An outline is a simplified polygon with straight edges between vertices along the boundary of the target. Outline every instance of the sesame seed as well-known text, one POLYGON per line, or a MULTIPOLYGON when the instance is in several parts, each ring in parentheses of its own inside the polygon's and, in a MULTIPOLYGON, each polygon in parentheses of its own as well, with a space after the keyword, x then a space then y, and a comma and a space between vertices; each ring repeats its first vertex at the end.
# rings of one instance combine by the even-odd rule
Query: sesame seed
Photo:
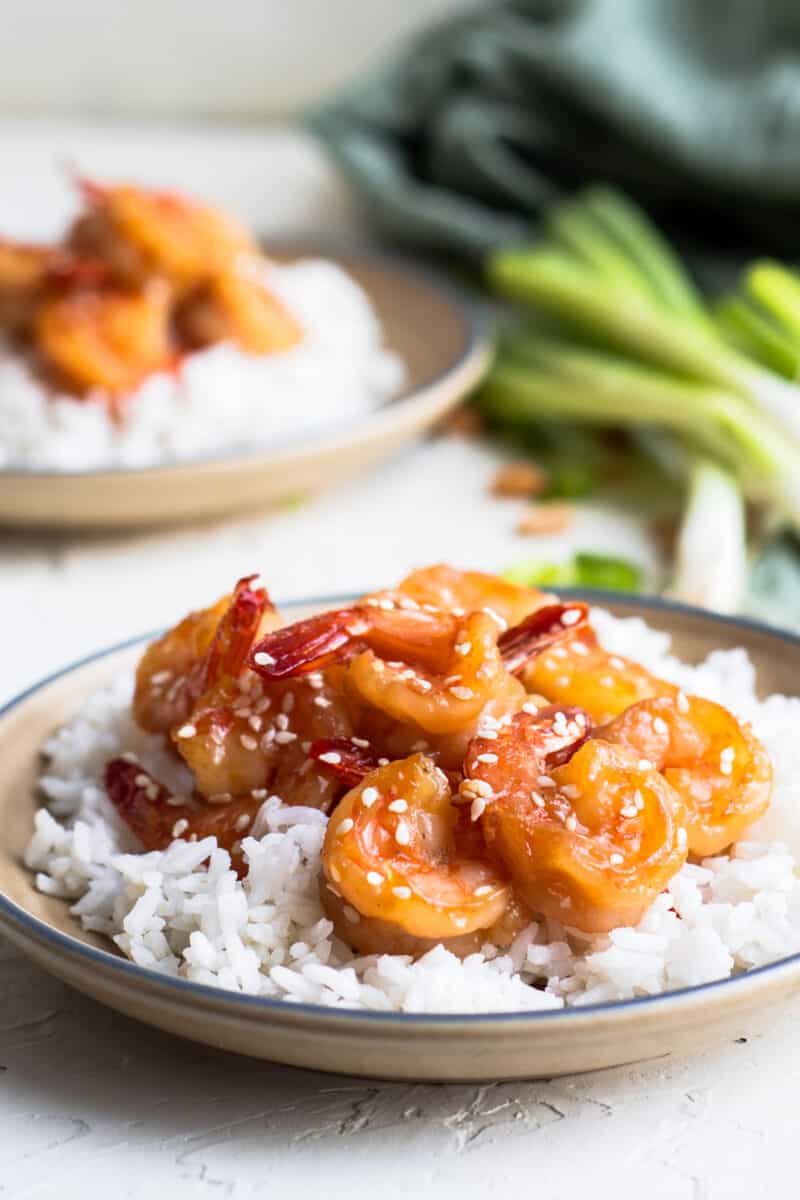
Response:
POLYGON ((289 714, 293 710, 295 702, 295 697, 293 692, 287 692, 284 698, 281 706, 283 713, 289 714))
POLYGON ((332 703, 329 699, 321 695, 319 695, 314 697, 313 701, 314 705, 320 708, 324 709, 330 707, 332 703))
POLYGON ((611 655, 608 660, 610 666, 617 670, 625 670, 625 663, 619 656, 611 655))
POLYGON ((153 684, 160 685, 167 682, 173 678, 173 671, 168 669, 152 674, 150 682, 153 684))
MULTIPOLYGON (((361 794, 361 800, 364 807, 369 808, 378 800, 380 794, 377 788, 373 786, 369 786, 364 788, 361 794)), ((323 761, 330 761, 328 757, 323 755, 323 761)), ((335 761, 341 761, 340 757, 337 753, 335 761)))
POLYGON ((392 894, 399 899, 408 899, 411 897, 412 893, 410 888, 403 885, 392 887, 392 894))
POLYGON ((497 731, 492 729, 482 729, 478 731, 478 735, 481 739, 493 741, 497 739, 498 735, 497 731))
POLYGON ((601 677, 599 681, 600 685, 606 688, 610 688, 614 686, 614 681, 613 677, 609 675, 604 675, 606 676, 601 677))
POLYGON ((508 628, 508 624, 503 617, 498 614, 492 607, 485 606, 481 611, 493 619, 502 632, 508 628))
POLYGON ((556 786, 555 780, 551 777, 547 775, 540 775, 538 778, 538 786, 545 788, 551 788, 556 786))
POLYGON ((303 753, 307 754, 310 750, 312 744, 310 740, 305 740, 301 742, 301 748, 303 753))
POLYGON ((486 800, 479 796, 476 796, 472 802, 470 810, 470 817, 473 822, 477 821, 482 815, 486 807, 486 800))
POLYGON ((251 715, 248 719, 248 725, 256 732, 260 732, 263 722, 261 717, 256 715, 251 715))
POLYGON ((486 798, 493 796, 493 789, 487 782, 479 779, 471 779, 467 781, 472 791, 479 796, 486 798))
POLYGON ((690 707, 688 699, 682 691, 679 691, 677 697, 677 705, 678 711, 684 714, 688 713, 690 707))
POLYGON ((352 818, 348 817, 340 822, 337 829, 339 834, 345 834, 354 828, 354 822, 352 818))
POLYGON ((577 827, 577 821, 575 815, 571 815, 567 817, 565 822, 566 828, 571 831, 575 831, 577 827))
POLYGON ((468 655, 472 649, 472 645, 470 641, 464 641, 456 644, 454 648, 456 653, 462 656, 468 655))
POLYGON ((329 868, 330 874, 333 879, 337 883, 341 881, 341 872, 335 864, 332 864, 329 868))
POLYGON ((458 928, 462 929, 466 927, 467 923, 467 919, 462 916, 457 916, 453 915, 451 918, 454 925, 458 928))
POLYGON ((557 646, 552 648, 551 653, 553 657, 564 658, 568 657, 568 653, 566 648, 562 646, 557 646))
POLYGON ((735 758, 735 751, 732 746, 728 746, 721 751, 720 755, 720 759, 723 761, 727 760, 732 762, 735 758))
POLYGON ((360 748, 368 748, 370 744, 368 740, 363 738, 353 736, 350 740, 356 746, 360 748))
POLYGON ((387 598, 383 598, 378 600, 378 607, 383 611, 390 611, 394 610, 395 606, 394 602, 387 598))
POLYGON ((263 695, 256 703, 254 706, 256 713, 263 714, 271 705, 271 698, 263 695))
POLYGON ((639 770, 645 771, 649 771, 654 769, 654 765, 649 759, 645 758, 641 758, 638 762, 637 766, 639 770))
POLYGON ((401 798, 398 798, 390 803, 388 806, 389 811, 397 813, 405 813, 408 809, 407 801, 401 798))
POLYGON ((655 732, 662 734, 668 733, 668 726, 665 720, 659 716, 656 716, 653 721, 653 728, 655 732))
POLYGON ((640 811, 644 810, 645 804, 644 798, 641 792, 638 788, 634 793, 633 799, 637 810, 640 811))
POLYGON ((384 881, 384 876, 375 871, 368 871, 366 878, 368 883, 374 887, 378 887, 382 885, 384 881))
POLYGON ((181 818, 175 822, 172 828, 172 837, 178 839, 185 833, 189 826, 189 821, 185 818, 181 818))
POLYGON ((575 624, 581 620, 582 613, 577 609, 569 609, 564 612, 561 618, 561 622, 563 625, 570 626, 575 624))
POLYGON ((330 751, 319 756, 319 761, 333 765, 338 765, 342 761, 341 756, 338 752, 330 751))
POLYGON ((167 796, 166 801, 168 805, 175 807, 183 807, 188 801, 187 797, 179 794, 167 796))
POLYGON ((490 885, 481 885, 474 890, 473 895, 476 897, 481 897, 490 894, 493 890, 490 885))
POLYGON ((279 731, 275 736, 275 742, 280 745, 288 744, 296 740, 298 736, 295 732, 287 730, 279 731))
POLYGON ((254 799, 258 800, 262 800, 266 799, 267 795, 267 790, 264 788, 259 788, 255 789, 252 789, 251 794, 254 799))
POLYGON ((531 701, 526 701, 522 706, 522 711, 530 715, 535 715, 538 711, 538 707, 535 702, 531 701))
POLYGON ((360 919, 359 913, 347 904, 343 909, 344 917, 351 923, 358 923, 360 919))
POLYGON ((545 801, 543 797, 535 791, 531 791, 531 799, 535 806, 539 808, 545 808, 545 801))
POLYGON ((688 835, 686 829, 681 826, 677 831, 677 842, 680 847, 685 847, 688 841, 688 835))
POLYGON ((573 653, 583 656, 589 656, 589 649, 583 642, 575 642, 571 648, 573 653))
POLYGON ((261 749, 266 751, 274 740, 276 735, 276 730, 271 726, 264 734, 261 740, 261 749))
POLYGON ((610 865, 622 865, 624 861, 623 855, 618 853, 612 853, 609 858, 610 865))
POLYGON ((404 846, 409 844, 411 839, 411 834, 408 826, 404 821, 399 821, 395 833, 395 839, 399 845, 404 846))
POLYGON ((231 802, 233 798, 231 793, 226 792, 212 794, 208 798, 208 804, 226 804, 231 802))
POLYGON ((263 666, 267 666, 274 665, 276 661, 274 657, 265 651, 258 651, 253 655, 253 660, 256 665, 263 666))
POLYGON ((635 818, 639 811, 635 804, 623 806, 620 810, 620 815, 625 818, 635 818))
POLYGON ((414 600, 412 598, 403 596, 397 602, 401 609, 412 611, 419 611, 419 604, 414 600))
POLYGON ((284 731, 288 729, 289 723, 288 716, 284 713, 279 713, 274 720, 277 728, 284 731))
POLYGON ((572 800, 579 798, 582 794, 580 788, 573 784, 565 784, 562 788, 563 795, 572 800))
POLYGON ((478 755, 476 761, 486 764, 496 764, 499 760, 497 754, 491 753, 483 753, 478 755))
POLYGON ((556 682, 556 686, 561 688, 565 688, 569 686, 570 682, 570 676, 564 675, 557 678, 556 682))
POLYGON ((122 754, 121 757, 123 760, 130 764, 138 764, 139 760, 138 756, 133 752, 127 751, 122 754))
POLYGON ((141 772, 134 777, 134 784, 138 787, 145 788, 149 786, 150 782, 149 776, 141 772))
POLYGON ((242 747, 246 750, 251 751, 255 751, 258 746, 258 740, 249 735, 241 734, 239 740, 242 747))
POLYGON ((720 770, 721 774, 728 776, 732 775, 733 767, 732 763, 728 760, 720 760, 720 770))
POLYGON ((239 817, 235 823, 235 831, 240 833, 245 831, 249 826, 251 822, 251 818, 249 814, 243 812, 239 817))
POLYGON ((465 609, 461 607, 454 607, 450 609, 452 616, 459 617, 463 617, 465 614, 465 609))
POLYGON ((378 765, 382 767, 389 765, 389 759, 385 757, 380 757, 378 760, 378 765))

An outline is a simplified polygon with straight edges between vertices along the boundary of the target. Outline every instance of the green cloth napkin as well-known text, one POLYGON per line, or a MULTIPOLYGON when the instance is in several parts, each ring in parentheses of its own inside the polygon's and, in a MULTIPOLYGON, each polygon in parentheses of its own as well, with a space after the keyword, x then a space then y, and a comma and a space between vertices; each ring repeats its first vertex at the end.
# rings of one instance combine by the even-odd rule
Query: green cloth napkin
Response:
POLYGON ((368 79, 307 119, 311 128, 326 143, 366 201, 376 228, 397 240, 469 256, 530 235, 531 221, 544 207, 587 180, 605 180, 629 190, 679 241, 718 251, 800 253, 800 4, 795 0, 506 0, 469 10, 421 34, 368 79))

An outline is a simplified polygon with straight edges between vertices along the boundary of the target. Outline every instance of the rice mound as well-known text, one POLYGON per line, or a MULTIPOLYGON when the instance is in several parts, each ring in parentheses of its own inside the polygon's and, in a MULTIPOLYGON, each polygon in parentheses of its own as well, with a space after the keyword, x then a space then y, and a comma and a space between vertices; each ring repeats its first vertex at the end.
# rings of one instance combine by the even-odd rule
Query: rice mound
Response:
POLYGON ((264 280, 304 328, 305 341, 288 351, 269 355, 249 354, 226 342, 188 355, 177 372, 151 374, 125 401, 122 421, 113 420, 102 398, 78 400, 46 389, 19 354, 0 345, 0 468, 48 469, 69 472, 113 467, 136 468, 249 451, 285 442, 306 432, 336 427, 377 407, 402 388, 406 371, 399 357, 383 345, 383 329, 366 293, 342 268, 326 260, 304 260, 285 266, 269 265, 264 280))
POLYGON ((608 651, 628 654, 690 692, 724 703, 752 726, 772 757, 776 781, 771 808, 730 853, 684 866, 637 925, 592 938, 546 920, 533 923, 504 952, 489 944, 462 962, 440 945, 416 961, 404 956, 355 957, 334 935, 319 899, 320 854, 328 818, 317 810, 284 806, 277 795, 267 798, 243 847, 249 870, 240 882, 214 837, 193 843, 177 840, 164 852, 137 853, 135 840, 119 819, 101 784, 106 761, 124 752, 136 753, 144 767, 176 790, 187 787, 187 772, 164 752, 162 739, 141 732, 130 717, 131 676, 94 695, 44 747, 48 762, 40 783, 49 805, 38 812, 25 859, 41 891, 74 901, 71 910, 86 928, 109 936, 126 956, 144 967, 234 991, 345 1008, 428 1013, 531 1011, 631 998, 721 979, 800 951, 800 737, 800 699, 774 695, 760 702, 755 693, 755 672, 745 650, 716 651, 694 668, 669 655, 669 638, 638 618, 619 620, 602 611, 592 614, 596 629, 608 651))

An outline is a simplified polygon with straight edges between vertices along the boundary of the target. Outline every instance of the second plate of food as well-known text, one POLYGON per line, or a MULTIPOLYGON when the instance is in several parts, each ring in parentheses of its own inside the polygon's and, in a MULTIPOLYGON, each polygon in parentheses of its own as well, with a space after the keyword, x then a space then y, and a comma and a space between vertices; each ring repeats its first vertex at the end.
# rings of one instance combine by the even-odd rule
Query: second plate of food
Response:
POLYGON ((168 523, 208 517, 293 499, 356 473, 418 435, 447 413, 480 379, 490 359, 491 341, 481 309, 438 273, 381 250, 300 242, 260 249, 248 233, 224 215, 186 198, 137 188, 81 183, 85 208, 57 246, 0 245, 0 523, 21 526, 118 526, 168 523))
POLYGON ((3 762, 0 927, 43 967, 103 1002, 171 1032, 250 1055, 333 1072, 441 1080, 548 1076, 685 1051, 751 1032, 769 1019, 773 1004, 800 989, 800 833, 796 817, 799 640, 764 627, 653 600, 606 595, 590 617, 577 595, 556 604, 497 580, 440 567, 417 572, 391 592, 290 606, 279 619, 253 578, 241 581, 232 596, 194 614, 146 651, 144 641, 102 653, 38 686, 9 706, 0 722, 3 762))

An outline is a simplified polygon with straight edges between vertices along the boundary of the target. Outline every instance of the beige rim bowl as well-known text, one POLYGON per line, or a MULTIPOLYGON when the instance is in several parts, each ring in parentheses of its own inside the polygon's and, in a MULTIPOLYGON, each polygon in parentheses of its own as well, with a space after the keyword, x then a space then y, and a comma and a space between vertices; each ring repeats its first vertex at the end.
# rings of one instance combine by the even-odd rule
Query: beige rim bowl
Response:
MULTIPOLYGON (((751 1033, 769 1019, 771 1007, 800 989, 800 955, 730 980, 650 999, 541 1014, 430 1017, 353 1012, 247 997, 160 976, 118 957, 106 941, 82 931, 64 902, 38 894, 20 858, 32 828, 39 749, 47 736, 73 713, 83 698, 136 661, 142 643, 101 654, 41 684, 10 705, 0 717, 0 759, 4 767, 0 804, 0 929, 43 968, 97 1000, 149 1024, 211 1046, 302 1067, 374 1077, 448 1081, 544 1077, 622 1064, 704 1047, 727 1037, 751 1033)), ((800 640, 753 624, 722 619, 690 609, 649 601, 602 597, 617 615, 643 615, 650 623, 673 634, 676 652, 692 662, 714 649, 745 645, 757 666, 760 692, 792 692, 800 672, 800 640)), ((293 619, 325 606, 322 602, 289 610, 293 619)))
POLYGON ((365 289, 382 323, 387 343, 405 362, 409 380, 403 394, 362 418, 270 449, 194 463, 142 469, 67 473, 0 469, 0 524, 21 527, 99 528, 169 524, 219 516, 294 499, 348 477, 385 458, 440 419, 475 386, 488 366, 492 345, 479 310, 438 274, 377 251, 337 250, 298 244, 293 250, 272 254, 283 261, 322 253, 345 268, 365 289))

